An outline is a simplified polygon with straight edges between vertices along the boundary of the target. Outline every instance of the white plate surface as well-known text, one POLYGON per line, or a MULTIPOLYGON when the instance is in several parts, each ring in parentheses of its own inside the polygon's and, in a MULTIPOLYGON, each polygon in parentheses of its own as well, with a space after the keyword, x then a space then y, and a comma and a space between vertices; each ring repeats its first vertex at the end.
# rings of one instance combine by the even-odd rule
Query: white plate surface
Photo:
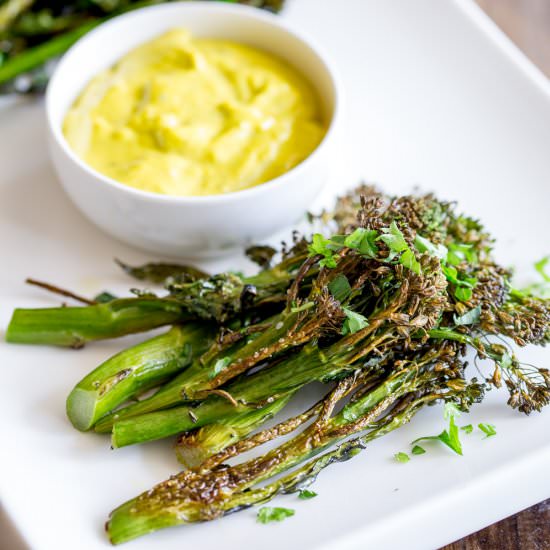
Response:
MULTIPOLYGON (((351 186, 361 177, 378 182, 392 194, 410 190, 414 184, 460 202, 464 210, 483 219, 498 239, 497 256, 504 264, 517 266, 520 279, 532 278, 531 262, 550 251, 550 96, 548 83, 469 2, 431 0, 290 0, 285 16, 321 42, 340 68, 347 99, 346 126, 329 196, 351 186)), ((279 497, 276 504, 297 509, 296 515, 280 524, 258 525, 251 509, 213 523, 176 528, 130 543, 132 550, 155 548, 248 549, 419 549, 438 547, 550 496, 550 430, 550 410, 526 418, 505 406, 505 395, 494 393, 465 419, 463 423, 492 422, 499 434, 485 441, 475 433, 465 438, 465 457, 458 457, 438 447, 402 466, 391 459, 395 452, 406 450, 412 438, 441 431, 443 423, 439 407, 421 412, 410 425, 380 440, 352 461, 324 470, 314 487, 320 497, 304 503, 293 496, 279 497)), ((178 468, 169 445, 164 442, 110 452, 108 438, 73 431, 64 415, 64 399, 74 384, 102 360, 140 337, 91 345, 81 351, 0 344, 0 494, 5 510, 31 548, 39 550, 96 549, 109 548, 102 530, 106 515, 113 507, 170 475, 178 468)), ((106 288, 120 292, 132 285, 110 261, 114 256, 138 263, 149 257, 111 240, 82 218, 64 195, 53 174, 45 150, 43 105, 39 102, 14 104, 0 112, 0 328, 6 328, 13 307, 50 307, 56 299, 23 284, 24 277, 33 276, 91 294, 106 288)), ((550 357, 545 349, 524 350, 524 360, 543 365, 550 357)), ((208 268, 240 267, 242 259, 231 259, 208 268)))

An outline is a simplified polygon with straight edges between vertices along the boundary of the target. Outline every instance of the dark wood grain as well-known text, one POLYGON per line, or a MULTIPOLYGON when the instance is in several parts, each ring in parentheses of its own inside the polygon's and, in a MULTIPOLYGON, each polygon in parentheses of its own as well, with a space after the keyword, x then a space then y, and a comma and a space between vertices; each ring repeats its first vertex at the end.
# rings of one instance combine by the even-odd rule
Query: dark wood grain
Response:
MULTIPOLYGON (((516 44, 546 75, 550 77, 550 0, 475 0, 482 8, 516 44)), ((445 547, 440 550, 550 550, 550 498, 546 501, 501 521, 445 547)), ((8 537, 9 531, 13 529, 4 519, 0 507, 0 550, 23 549, 27 547, 21 542, 15 547, 15 538, 8 537)))
MULTIPOLYGON (((546 75, 550 77, 550 0, 475 0, 483 9, 516 44, 546 75)), ((520 513, 503 520, 454 543, 447 546, 441 550, 550 550, 550 499, 520 513)))
POLYGON ((550 499, 520 513, 503 520, 456 542, 445 547, 441 550, 550 550, 550 499))
POLYGON ((481 7, 527 56, 536 65, 550 78, 550 0, 475 0, 481 7))

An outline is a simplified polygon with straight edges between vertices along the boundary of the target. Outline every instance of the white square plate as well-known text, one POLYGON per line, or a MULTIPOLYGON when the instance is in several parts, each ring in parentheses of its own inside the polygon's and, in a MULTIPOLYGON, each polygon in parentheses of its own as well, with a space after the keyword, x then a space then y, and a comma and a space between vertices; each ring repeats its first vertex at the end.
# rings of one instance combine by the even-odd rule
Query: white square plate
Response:
MULTIPOLYGON (((498 239, 496 254, 505 265, 516 265, 522 278, 532 277, 531 262, 550 252, 550 85, 469 1, 414 0, 290 0, 284 16, 322 43, 340 69, 346 95, 347 118, 329 195, 333 196, 363 177, 392 193, 408 191, 415 183, 448 199, 456 199, 465 211, 480 217, 498 239)), ((480 435, 465 436, 465 457, 458 457, 439 447, 403 466, 391 458, 417 436, 440 432, 443 424, 440 407, 421 412, 410 425, 378 441, 352 461, 324 470, 314 486, 320 497, 304 503, 293 496, 279 497, 277 504, 297 509, 296 515, 280 524, 257 525, 253 509, 211 523, 171 529, 130 543, 129 549, 260 549, 396 549, 436 548, 550 496, 550 410, 526 418, 505 406, 506 395, 493 393, 463 423, 492 422, 499 435, 483 441, 480 435)), ((64 415, 64 401, 73 384, 100 362, 138 337, 95 344, 80 351, 0 344, 0 493, 3 506, 29 546, 36 550, 108 549, 102 526, 110 509, 173 473, 178 467, 166 441, 110 452, 108 438, 74 431, 64 415)), ((56 182, 45 151, 43 103, 22 102, 0 111, 0 327, 5 328, 14 307, 45 307, 56 303, 56 299, 22 283, 30 275, 90 294, 105 289, 121 292, 133 284, 111 263, 114 256, 138 263, 150 257, 107 238, 77 213, 56 182)), ((547 350, 530 349, 521 353, 526 361, 541 364, 548 361, 547 350)), ((211 269, 241 266, 242 258, 207 266, 211 269)))

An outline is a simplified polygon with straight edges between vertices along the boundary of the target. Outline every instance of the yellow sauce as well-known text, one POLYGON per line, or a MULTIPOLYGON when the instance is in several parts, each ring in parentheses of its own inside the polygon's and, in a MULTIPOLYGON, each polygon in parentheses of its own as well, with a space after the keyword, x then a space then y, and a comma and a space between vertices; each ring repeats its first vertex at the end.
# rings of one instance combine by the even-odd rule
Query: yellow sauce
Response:
POLYGON ((131 51, 114 66, 94 77, 66 115, 63 128, 66 139, 77 155, 96 170, 120 182, 142 190, 177 196, 194 196, 226 193, 255 186, 285 173, 306 158, 318 146, 326 131, 317 96, 307 80, 281 59, 251 47, 225 40, 193 38, 187 31, 177 28, 131 51))

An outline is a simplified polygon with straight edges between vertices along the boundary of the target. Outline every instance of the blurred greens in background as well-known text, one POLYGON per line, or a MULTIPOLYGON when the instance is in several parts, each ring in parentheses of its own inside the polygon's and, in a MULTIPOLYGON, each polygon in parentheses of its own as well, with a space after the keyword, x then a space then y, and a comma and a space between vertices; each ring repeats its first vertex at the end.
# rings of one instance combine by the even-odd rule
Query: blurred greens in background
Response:
MULTIPOLYGON (((93 28, 109 18, 134 9, 167 2, 160 0, 78 0, 70 2, 31 0, 0 0, 0 93, 39 93, 44 90, 56 59, 62 54, 77 40, 93 28)), ((279 12, 285 0, 224 0, 253 6, 275 12, 279 12)))

